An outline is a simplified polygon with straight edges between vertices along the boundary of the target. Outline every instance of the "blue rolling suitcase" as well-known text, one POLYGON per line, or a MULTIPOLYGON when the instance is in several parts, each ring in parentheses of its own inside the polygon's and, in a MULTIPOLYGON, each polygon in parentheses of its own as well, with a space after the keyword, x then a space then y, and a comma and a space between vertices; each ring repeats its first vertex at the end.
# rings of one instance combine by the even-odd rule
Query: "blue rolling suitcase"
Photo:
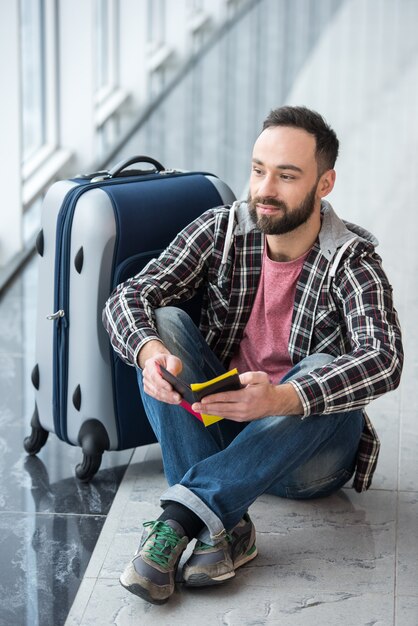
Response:
MULTIPOLYGON (((35 391, 35 408, 31 423, 32 433, 24 442, 25 451, 35 455, 46 442, 49 432, 54 432, 61 440, 82 447, 83 460, 76 468, 76 476, 83 481, 89 481, 98 470, 104 450, 123 450, 154 442, 155 437, 148 423, 137 387, 135 369, 126 365, 112 350, 101 320, 102 309, 109 294, 117 285, 140 271, 151 258, 158 255, 184 226, 210 207, 232 203, 236 198, 225 183, 212 174, 166 170, 156 161, 147 157, 133 157, 109 171, 55 183, 46 194, 42 210, 41 229, 37 239, 39 281, 36 338, 36 363, 32 372, 32 381, 35 391), (134 170, 129 167, 142 161, 150 164, 156 169, 134 170)), ((191 304, 190 314, 198 321, 199 301, 191 304)))

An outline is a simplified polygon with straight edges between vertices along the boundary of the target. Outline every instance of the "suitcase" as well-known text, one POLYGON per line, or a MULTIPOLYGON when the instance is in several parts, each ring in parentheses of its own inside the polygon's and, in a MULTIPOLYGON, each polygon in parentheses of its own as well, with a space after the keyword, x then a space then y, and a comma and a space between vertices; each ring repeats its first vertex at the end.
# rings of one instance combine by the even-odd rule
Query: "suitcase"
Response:
MULTIPOLYGON (((87 483, 98 471, 104 450, 123 450, 155 442, 155 437, 146 417, 137 386, 135 368, 126 365, 113 351, 101 321, 102 309, 111 291, 119 284, 142 269, 149 260, 159 254, 182 228, 207 209, 232 202, 236 199, 229 187, 214 175, 202 172, 182 172, 166 169, 154 159, 140 156, 124 161, 111 170, 55 183, 46 194, 42 208, 41 227, 36 244, 38 256, 38 283, 35 364, 31 377, 35 392, 35 407, 31 422, 32 432, 23 442, 27 454, 36 454, 46 442, 49 432, 54 432, 61 440, 82 447, 82 461, 76 467, 76 476, 87 483), (128 167, 141 162, 151 164, 155 169, 133 170, 128 167)), ((188 303, 188 312, 198 322, 200 308, 199 297, 188 303)))

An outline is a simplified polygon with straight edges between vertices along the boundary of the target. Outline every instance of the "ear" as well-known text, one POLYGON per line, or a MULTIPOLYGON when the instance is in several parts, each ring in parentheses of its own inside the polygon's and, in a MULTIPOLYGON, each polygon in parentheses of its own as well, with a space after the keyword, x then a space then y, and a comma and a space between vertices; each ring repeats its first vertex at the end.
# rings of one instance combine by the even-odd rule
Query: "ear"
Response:
POLYGON ((327 196, 332 190, 334 186, 336 178, 336 173, 334 169, 330 169, 323 173, 319 180, 317 188, 317 193, 320 198, 327 196))

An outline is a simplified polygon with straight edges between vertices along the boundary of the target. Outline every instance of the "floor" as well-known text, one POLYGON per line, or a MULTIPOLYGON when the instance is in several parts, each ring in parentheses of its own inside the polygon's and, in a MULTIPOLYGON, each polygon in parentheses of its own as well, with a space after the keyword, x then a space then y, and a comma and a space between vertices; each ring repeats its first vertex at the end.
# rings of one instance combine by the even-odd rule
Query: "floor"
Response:
POLYGON ((34 363, 34 331, 37 275, 34 259, 0 299, 0 552, 2 565, 0 569, 0 626, 60 626, 65 621, 133 451, 105 455, 100 472, 89 485, 80 484, 74 477, 74 466, 81 460, 79 450, 62 443, 53 434, 38 456, 30 457, 23 450, 23 440, 30 432, 29 424, 33 408, 33 394, 29 375, 34 363))

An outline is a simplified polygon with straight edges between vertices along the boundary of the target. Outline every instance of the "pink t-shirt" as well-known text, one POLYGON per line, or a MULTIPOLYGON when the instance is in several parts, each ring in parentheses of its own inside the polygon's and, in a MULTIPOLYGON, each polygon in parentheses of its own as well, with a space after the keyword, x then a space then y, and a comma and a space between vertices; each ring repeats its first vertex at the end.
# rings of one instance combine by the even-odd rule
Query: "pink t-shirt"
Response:
POLYGON ((288 346, 297 281, 309 251, 298 259, 288 262, 275 262, 267 256, 267 244, 264 251, 262 269, 259 285, 251 314, 244 331, 244 334, 237 353, 231 360, 231 368, 236 367, 241 374, 247 371, 263 371, 267 373, 272 383, 278 384, 282 378, 292 367, 288 346))

